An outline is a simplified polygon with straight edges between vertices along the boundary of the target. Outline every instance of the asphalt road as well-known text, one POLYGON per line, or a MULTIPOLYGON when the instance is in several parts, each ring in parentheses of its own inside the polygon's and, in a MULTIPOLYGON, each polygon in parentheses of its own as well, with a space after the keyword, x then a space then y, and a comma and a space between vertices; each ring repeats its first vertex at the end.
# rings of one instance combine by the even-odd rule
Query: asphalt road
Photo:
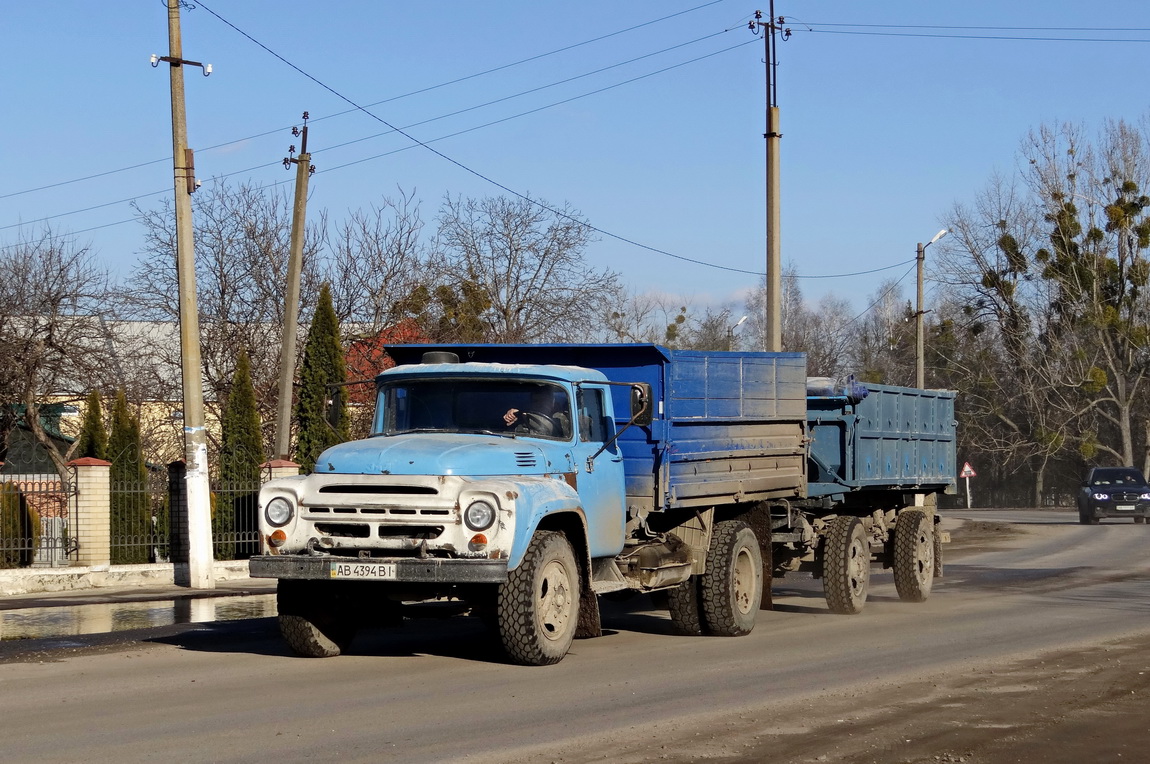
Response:
POLYGON ((1075 664, 1059 677, 1091 671, 1065 655, 1140 661, 1133 644, 1150 639, 1150 526, 1126 523, 1080 526, 1073 512, 946 512, 954 535, 945 572, 926 604, 900 603, 889 574, 875 573, 866 610, 856 617, 829 614, 818 583, 802 575, 775 581, 775 611, 760 613, 755 632, 743 638, 695 638, 672 636, 666 615, 645 598, 604 605, 605 637, 576 642, 570 655, 556 667, 532 668, 506 665, 477 619, 462 617, 408 622, 403 628, 362 634, 349 655, 319 661, 289 656, 270 619, 176 627, 80 639, 33 642, 0 650, 0 710, 4 760, 13 762, 298 761, 508 762, 513 761, 992 761, 963 755, 938 738, 900 753, 889 747, 902 741, 898 709, 936 702, 941 693, 978 692, 976 678, 1000 676, 985 704, 954 702, 990 718, 983 737, 993 739, 996 709, 1008 716, 1014 698, 1033 697, 1047 666, 1065 658, 1075 664), (1030 666, 1026 681, 1002 681, 1030 666))

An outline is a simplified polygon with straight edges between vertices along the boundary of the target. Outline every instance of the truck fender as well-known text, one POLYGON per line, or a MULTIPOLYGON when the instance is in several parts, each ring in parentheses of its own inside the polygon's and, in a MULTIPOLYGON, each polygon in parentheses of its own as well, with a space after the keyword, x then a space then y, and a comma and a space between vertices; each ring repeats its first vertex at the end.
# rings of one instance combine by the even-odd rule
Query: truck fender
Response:
MULTIPOLYGON (((534 534, 544 523, 545 518, 561 514, 569 514, 577 516, 583 539, 569 538, 579 557, 586 555, 586 518, 578 495, 574 489, 565 482, 542 477, 538 479, 520 479, 516 481, 516 492, 515 503, 516 513, 513 542, 508 562, 508 570, 513 570, 521 564, 526 550, 534 534), (583 551, 578 549, 581 540, 583 551)), ((560 528, 549 528, 549 530, 564 530, 560 528)))
POLYGON ((579 615, 576 638, 598 637, 602 635, 598 598, 591 587, 591 564, 587 533, 586 517, 577 493, 565 482, 546 479, 523 481, 518 486, 519 494, 516 500, 517 516, 513 546, 508 568, 510 571, 522 563, 525 551, 536 530, 563 531, 571 545, 579 565, 580 585, 579 615))

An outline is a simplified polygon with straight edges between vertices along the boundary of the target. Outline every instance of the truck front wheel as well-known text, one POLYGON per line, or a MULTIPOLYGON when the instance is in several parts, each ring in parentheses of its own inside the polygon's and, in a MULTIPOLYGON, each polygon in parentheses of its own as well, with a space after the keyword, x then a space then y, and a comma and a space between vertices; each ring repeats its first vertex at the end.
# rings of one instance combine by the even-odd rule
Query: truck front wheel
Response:
POLYGON ((326 582, 280 579, 277 586, 278 625, 283 638, 295 653, 304 657, 335 657, 347 650, 356 632, 355 623, 349 614, 343 611, 330 595, 320 587, 326 582))
POLYGON ((912 602, 924 602, 928 597, 932 587, 935 560, 934 529, 930 518, 923 510, 911 509, 900 513, 895 523, 894 540, 893 569, 895 584, 900 600, 912 602))
POLYGON ((857 518, 846 515, 839 515, 831 520, 823 544, 823 580, 824 596, 831 612, 839 614, 857 614, 863 609, 868 595, 870 571, 870 548, 862 522, 857 518))
POLYGON ((558 663, 568 652, 577 628, 580 597, 580 579, 578 567, 570 544, 562 533, 537 530, 520 565, 509 573, 507 582, 500 585, 497 606, 498 630, 503 647, 513 661, 526 665, 548 665, 558 663))
POLYGON ((757 538, 749 526, 741 520, 728 520, 715 524, 707 560, 707 569, 699 581, 699 596, 705 633, 720 636, 739 636, 747 634, 753 629, 763 594, 762 557, 757 538))

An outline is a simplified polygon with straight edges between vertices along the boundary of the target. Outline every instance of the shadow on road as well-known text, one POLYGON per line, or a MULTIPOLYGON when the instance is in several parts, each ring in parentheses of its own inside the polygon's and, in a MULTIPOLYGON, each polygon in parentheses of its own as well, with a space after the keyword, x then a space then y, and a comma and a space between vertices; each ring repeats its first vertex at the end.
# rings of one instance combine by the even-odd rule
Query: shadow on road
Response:
MULTIPOLYGON (((405 618, 401 627, 364 627, 357 634, 346 655, 390 657, 415 657, 427 655, 488 663, 507 663, 506 658, 496 636, 475 616, 445 613, 442 617, 405 618)), ((242 621, 201 624, 199 628, 153 636, 145 641, 175 646, 182 649, 215 653, 243 653, 273 657, 295 657, 280 636, 276 617, 242 621)), ((675 634, 665 611, 657 610, 649 597, 640 595, 624 602, 604 600, 600 603, 604 639, 623 632, 684 638, 675 634)))

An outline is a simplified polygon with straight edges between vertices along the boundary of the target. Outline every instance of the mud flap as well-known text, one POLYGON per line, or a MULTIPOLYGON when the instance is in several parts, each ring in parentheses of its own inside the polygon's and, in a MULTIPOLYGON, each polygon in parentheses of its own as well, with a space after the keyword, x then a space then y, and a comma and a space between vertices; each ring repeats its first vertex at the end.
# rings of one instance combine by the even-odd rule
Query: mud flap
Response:
POLYGON ((584 566, 581 566, 582 585, 580 587, 580 596, 578 622, 575 635, 576 639, 600 637, 602 633, 598 595, 592 589, 590 579, 584 566))
POLYGON ((773 610, 772 588, 773 570, 772 547, 772 536, 769 505, 764 502, 758 502, 753 510, 742 516, 755 534, 758 540, 763 563, 762 568, 763 592, 759 610, 773 610))

